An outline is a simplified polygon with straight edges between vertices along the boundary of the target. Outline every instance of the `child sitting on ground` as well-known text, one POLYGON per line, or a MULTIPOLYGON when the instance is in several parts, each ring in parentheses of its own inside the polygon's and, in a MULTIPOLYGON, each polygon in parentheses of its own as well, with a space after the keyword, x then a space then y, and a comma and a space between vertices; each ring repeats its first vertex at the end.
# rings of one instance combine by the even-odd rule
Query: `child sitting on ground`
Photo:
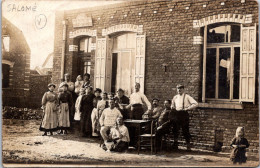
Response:
POLYGON ((247 159, 246 154, 246 148, 250 147, 249 146, 249 144, 246 138, 244 138, 244 127, 238 127, 236 131, 236 135, 233 139, 231 145, 233 147, 230 158, 234 165, 235 164, 238 162, 240 164, 245 163, 247 159))

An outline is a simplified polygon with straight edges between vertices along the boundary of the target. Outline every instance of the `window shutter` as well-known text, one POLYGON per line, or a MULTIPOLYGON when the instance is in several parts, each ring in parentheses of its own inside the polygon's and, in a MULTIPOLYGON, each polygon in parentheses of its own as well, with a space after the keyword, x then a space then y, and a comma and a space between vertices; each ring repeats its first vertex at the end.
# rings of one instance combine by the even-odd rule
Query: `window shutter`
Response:
POLYGON ((144 35, 136 35, 136 44, 135 67, 135 76, 134 81, 138 83, 140 83, 141 86, 140 91, 144 93, 144 87, 145 69, 145 50, 146 36, 144 35))
POLYGON ((254 104, 255 98, 255 86, 256 66, 256 25, 251 27, 243 27, 243 24, 241 27, 241 33, 240 60, 240 102, 253 102, 254 104))
POLYGON ((107 50, 106 65, 106 74, 105 87, 105 91, 110 92, 111 90, 111 84, 112 68, 112 54, 113 44, 113 40, 111 38, 107 37, 107 50))
POLYGON ((99 88, 103 90, 105 89, 105 85, 106 61, 106 38, 98 38, 96 44, 96 50, 95 67, 95 79, 94 77, 95 88, 99 88))

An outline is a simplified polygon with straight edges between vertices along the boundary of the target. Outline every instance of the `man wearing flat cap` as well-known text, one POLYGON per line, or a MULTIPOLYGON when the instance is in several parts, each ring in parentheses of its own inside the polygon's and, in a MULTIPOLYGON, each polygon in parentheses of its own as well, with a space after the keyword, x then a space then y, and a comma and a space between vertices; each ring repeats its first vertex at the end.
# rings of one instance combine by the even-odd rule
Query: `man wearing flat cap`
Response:
POLYGON ((122 114, 123 115, 123 119, 125 119, 129 118, 128 110, 126 108, 127 105, 129 105, 129 99, 128 97, 124 95, 124 90, 120 88, 117 91, 117 96, 114 98, 115 100, 116 109, 117 107, 122 114))
POLYGON ((189 123, 189 114, 188 112, 194 109, 198 106, 198 104, 192 97, 185 93, 184 92, 184 85, 180 84, 178 84, 177 87, 177 95, 173 97, 171 107, 174 113, 175 122, 174 131, 174 148, 177 149, 178 149, 178 141, 179 129, 182 128, 183 135, 186 141, 187 146, 187 150, 190 151, 191 149, 190 142, 189 123))

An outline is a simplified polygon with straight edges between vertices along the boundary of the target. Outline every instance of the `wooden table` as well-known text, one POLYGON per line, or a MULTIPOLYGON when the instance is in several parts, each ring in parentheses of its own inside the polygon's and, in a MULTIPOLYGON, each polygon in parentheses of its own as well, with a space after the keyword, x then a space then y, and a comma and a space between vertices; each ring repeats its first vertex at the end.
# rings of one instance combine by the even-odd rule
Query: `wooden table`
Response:
POLYGON ((130 137, 130 141, 129 145, 134 147, 137 148, 138 144, 140 141, 140 136, 142 133, 142 129, 140 128, 147 126, 147 125, 150 126, 151 121, 147 120, 136 120, 126 119, 128 120, 124 120, 124 123, 127 128, 128 128, 130 137), (138 140, 137 142, 135 141, 138 140))

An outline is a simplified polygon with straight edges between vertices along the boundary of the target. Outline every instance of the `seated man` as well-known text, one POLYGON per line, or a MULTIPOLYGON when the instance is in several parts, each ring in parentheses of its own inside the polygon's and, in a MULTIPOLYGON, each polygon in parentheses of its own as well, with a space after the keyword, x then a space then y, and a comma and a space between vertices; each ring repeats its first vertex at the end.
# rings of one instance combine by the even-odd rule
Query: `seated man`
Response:
POLYGON ((101 127, 100 133, 105 143, 109 138, 107 134, 107 133, 116 123, 117 118, 122 116, 120 112, 116 107, 115 109, 115 103, 114 99, 110 99, 112 100, 109 100, 109 108, 104 109, 101 116, 99 120, 101 127))
POLYGON ((158 120, 156 136, 156 145, 157 149, 160 149, 162 137, 164 135, 167 133, 169 133, 169 130, 171 126, 173 118, 173 115, 171 109, 171 100, 165 100, 164 103, 164 109, 161 113, 158 120))
POLYGON ((103 146, 105 147, 103 147, 106 151, 107 149, 113 151, 121 152, 128 149, 128 144, 130 141, 129 133, 127 128, 123 123, 123 119, 120 115, 117 119, 116 124, 112 129, 111 127, 109 139, 113 142, 113 145, 110 145, 110 147, 103 146))
POLYGON ((145 112, 143 116, 143 119, 147 119, 156 120, 158 119, 163 109, 158 105, 159 101, 159 99, 155 98, 152 100, 152 109, 145 112))

